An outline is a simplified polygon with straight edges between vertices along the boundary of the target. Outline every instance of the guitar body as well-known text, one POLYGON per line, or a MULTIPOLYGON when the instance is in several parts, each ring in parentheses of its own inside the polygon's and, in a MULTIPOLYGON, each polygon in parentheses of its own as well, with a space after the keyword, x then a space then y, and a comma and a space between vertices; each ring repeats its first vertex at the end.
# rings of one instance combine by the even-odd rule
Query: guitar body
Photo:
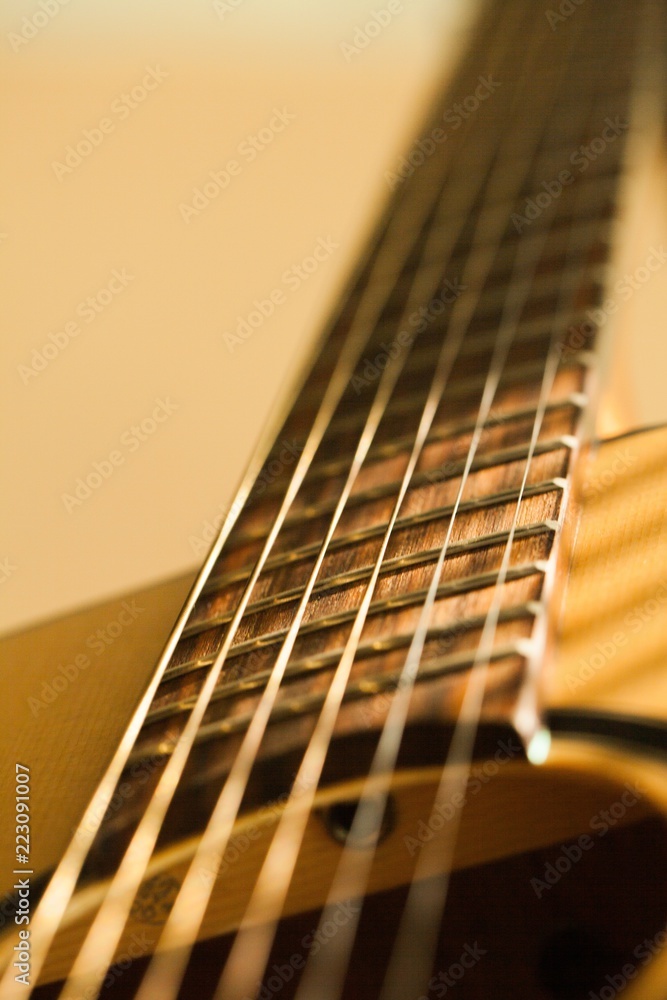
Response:
POLYGON ((637 137, 638 63, 651 52, 649 4, 639 19, 623 0, 603 6, 594 0, 557 33, 528 2, 490 3, 452 89, 476 96, 476 115, 459 134, 437 139, 443 104, 428 125, 432 145, 443 144, 396 193, 277 432, 268 432, 202 570, 4 640, 1 649, 15 679, 0 709, 2 732, 20 731, 2 788, 3 801, 30 801, 31 850, 20 853, 10 824, 0 838, 3 883, 0 996, 95 997, 336 1000, 341 997, 531 997, 535 1000, 664 999, 667 994, 667 430, 659 428, 593 442, 594 367, 606 344, 597 316, 619 311, 607 297, 623 257, 624 177, 637 137), (16 942, 26 904, 12 879, 30 864, 30 933, 16 942), (575 175, 578 149, 602 149, 575 175), (23 981, 12 974, 16 951, 29 968, 23 981))
MULTIPOLYGON (((665 512, 667 508, 667 430, 652 430, 603 443, 580 460, 580 504, 544 694, 556 735, 545 764, 537 769, 526 763, 517 737, 506 731, 498 763, 481 757, 464 818, 449 910, 435 963, 444 974, 477 946, 481 960, 457 984, 460 996, 511 996, 514 989, 536 998, 566 997, 577 976, 605 987, 607 970, 632 965, 655 982, 651 994, 645 978, 641 997, 660 996, 666 973, 661 934, 667 920, 667 763, 662 759, 667 723, 667 612, 665 512)), ((61 698, 26 715, 22 729, 33 754, 35 829, 50 829, 39 864, 46 872, 56 863, 115 741, 124 703, 113 704, 118 687, 105 695, 106 742, 93 740, 99 730, 99 676, 82 672, 61 698), (92 723, 77 756, 52 755, 49 744, 70 728, 72 716, 92 723), (34 754, 47 717, 50 736, 34 754)), ((4 640, 3 656, 18 676, 53 681, 55 664, 68 664, 128 606, 142 609, 134 631, 106 648, 103 663, 109 676, 141 675, 155 659, 192 581, 186 576, 4 640)), ((359 997, 377 991, 391 947, 394 923, 420 847, 440 831, 425 826, 439 771, 425 759, 422 766, 405 770, 394 782, 394 818, 380 849, 360 935, 373 938, 372 962, 358 955, 353 974, 359 997)), ((270 800, 238 821, 213 898, 218 903, 193 954, 190 976, 202 997, 214 987, 221 956, 229 946, 229 930, 237 925, 282 803, 270 800)), ((345 781, 323 794, 303 849, 289 916, 282 921, 271 958, 286 977, 285 956, 295 957, 295 974, 340 850, 335 828, 336 806, 359 795, 359 782, 345 781)), ((140 891, 118 960, 154 944, 194 846, 185 842, 178 851, 166 851, 140 891)), ((146 959, 119 973, 110 995, 133 996, 146 959)), ((61 963, 51 967, 47 978, 61 979, 80 933, 66 934, 61 963)), ((95 904, 93 893, 79 920, 82 931, 95 904)), ((279 995, 289 997, 294 984, 282 979, 279 995)), ((38 992, 46 997, 58 995, 55 984, 38 992)), ((136 779, 138 793, 145 782, 143 771, 136 779)), ((341 900, 340 921, 350 912, 341 900)), ((3 858, 12 846, 3 842, 3 858)))

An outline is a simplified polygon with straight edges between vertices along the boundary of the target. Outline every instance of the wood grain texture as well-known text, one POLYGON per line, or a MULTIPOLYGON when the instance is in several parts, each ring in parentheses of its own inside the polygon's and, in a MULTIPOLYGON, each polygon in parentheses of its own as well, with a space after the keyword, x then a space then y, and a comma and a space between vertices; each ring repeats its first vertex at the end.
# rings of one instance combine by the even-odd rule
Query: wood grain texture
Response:
POLYGON ((667 428, 659 428, 601 443, 582 470, 581 515, 559 631, 555 662, 545 675, 545 700, 549 706, 597 709, 663 720, 667 719, 667 435, 667 428))

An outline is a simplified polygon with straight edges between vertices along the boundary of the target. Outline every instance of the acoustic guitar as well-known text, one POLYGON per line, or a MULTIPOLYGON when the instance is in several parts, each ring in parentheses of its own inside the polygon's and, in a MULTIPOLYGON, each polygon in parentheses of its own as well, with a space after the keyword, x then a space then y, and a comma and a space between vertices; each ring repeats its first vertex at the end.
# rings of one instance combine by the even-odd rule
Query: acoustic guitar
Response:
POLYGON ((535 1000, 663 1000, 667 997, 666 764, 667 430, 661 428, 595 441, 601 359, 637 288, 659 276, 667 258, 660 244, 647 244, 627 272, 627 233, 651 139, 661 135, 654 104, 664 37, 662 5, 624 0, 566 0, 550 10, 528 0, 491 0, 484 7, 457 73, 390 178, 393 194, 291 404, 268 431, 197 579, 176 580, 4 641, 4 658, 30 698, 39 736, 17 737, 10 782, 11 869, 3 873, 0 997, 301 1000, 529 997, 535 1000), (115 702, 84 654, 107 637, 105 668, 115 702), (117 735, 100 765, 94 752, 113 731, 117 735))

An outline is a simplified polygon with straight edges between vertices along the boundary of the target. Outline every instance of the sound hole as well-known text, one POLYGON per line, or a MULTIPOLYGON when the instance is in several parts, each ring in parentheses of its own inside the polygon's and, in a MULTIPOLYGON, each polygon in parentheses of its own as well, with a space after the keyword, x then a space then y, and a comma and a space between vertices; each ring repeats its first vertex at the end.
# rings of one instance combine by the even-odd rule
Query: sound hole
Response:
POLYGON ((333 804, 324 811, 323 817, 325 825, 330 835, 337 843, 344 844, 359 849, 366 849, 371 847, 375 842, 380 843, 386 838, 395 826, 396 809, 393 797, 389 796, 382 816, 378 823, 380 808, 378 799, 373 803, 375 808, 367 814, 366 828, 357 832, 350 838, 359 800, 344 800, 333 804))

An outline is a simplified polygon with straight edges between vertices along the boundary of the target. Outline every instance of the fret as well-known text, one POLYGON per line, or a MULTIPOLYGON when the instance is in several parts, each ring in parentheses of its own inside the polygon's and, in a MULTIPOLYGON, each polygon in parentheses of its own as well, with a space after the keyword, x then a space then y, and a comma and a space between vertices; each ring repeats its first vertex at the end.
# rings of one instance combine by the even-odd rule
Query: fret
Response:
MULTIPOLYGON (((590 189, 589 200, 592 207, 603 204, 615 190, 618 182, 618 164, 603 163, 598 170, 577 175, 570 170, 573 179, 571 183, 563 186, 558 198, 553 200, 550 207, 557 213, 565 214, 572 207, 571 202, 582 196, 582 190, 590 189)), ((555 179, 561 171, 568 168, 561 160, 559 164, 544 164, 543 170, 535 170, 534 175, 529 176, 521 190, 516 196, 508 198, 502 194, 488 200, 481 211, 481 217, 503 215, 509 218, 516 213, 522 213, 526 201, 545 190, 542 186, 542 181, 555 179)), ((454 224, 470 220, 470 213, 453 208, 440 221, 439 228, 445 229, 454 224)), ((456 193, 446 188, 442 195, 445 200, 451 199, 454 205, 458 199, 456 193)), ((430 260, 426 260, 425 267, 433 266, 430 260)), ((564 163, 573 166, 568 156, 564 163)), ((514 176, 508 170, 507 177, 514 176)))
MULTIPOLYGON (((433 483, 447 478, 456 479, 463 471, 473 432, 469 431, 455 437, 439 435, 424 444, 417 467, 411 481, 412 487, 418 487, 426 482, 433 483)), ((529 415, 522 422, 504 423, 490 420, 482 433, 472 469, 473 476, 479 469, 498 464, 493 456, 513 458, 507 450, 529 444, 532 432, 532 422, 529 415)), ((357 496, 363 496, 363 502, 375 499, 378 494, 367 492, 376 490, 381 483, 389 484, 396 483, 404 473, 409 451, 404 449, 387 456, 369 455, 360 470, 349 498, 348 511, 354 508, 357 496)), ((322 475, 319 462, 304 484, 292 507, 294 516, 333 498, 344 482, 346 471, 344 464, 336 474, 322 475)), ((554 441, 575 431, 579 411, 573 407, 559 409, 550 409, 546 415, 539 432, 540 449, 546 441, 554 441)), ((266 495, 269 504, 274 493, 267 488, 266 495)))
MULTIPOLYGON (((240 658, 247 660, 248 667, 254 669, 262 662, 275 655, 270 648, 282 642, 288 626, 288 616, 282 615, 276 625, 275 614, 264 614, 262 623, 258 623, 256 628, 246 627, 229 651, 230 661, 240 658)), ((217 652, 223 632, 219 629, 202 633, 190 640, 184 640, 180 646, 170 671, 187 672, 201 662, 208 663, 217 652)), ((451 576, 470 575, 472 570, 479 571, 486 562, 486 570, 491 569, 490 562, 499 562, 499 554, 497 549, 485 551, 483 560, 470 558, 468 553, 450 558, 447 570, 451 576)), ((318 651, 322 645, 327 646, 334 640, 331 636, 316 635, 310 638, 311 628, 305 628, 297 642, 293 656, 305 656, 318 651)), ((547 533, 519 544, 525 546, 527 551, 546 553, 551 543, 551 537, 547 533)), ((550 494, 550 503, 554 515, 558 514, 557 494, 550 494)), ((400 630, 399 626, 380 621, 381 629, 400 630)), ((344 618, 342 622, 334 621, 331 627, 351 624, 351 619, 344 618)), ((366 631, 376 628, 371 619, 367 624, 366 631)), ((327 615, 331 611, 331 601, 325 601, 327 615)), ((473 595, 477 604, 481 599, 481 594, 473 595)), ((315 609, 316 617, 321 618, 323 614, 315 609)), ((353 596, 346 598, 348 605, 353 601, 353 596)), ((230 668, 236 673, 239 669, 233 664, 230 668)), ((517 547, 517 558, 521 554, 517 547)), ((418 582, 412 584, 415 589, 418 582)))
MULTIPOLYGON (((337 601, 355 605, 321 615, 318 611, 317 594, 313 599, 310 612, 314 617, 304 621, 299 632, 304 635, 311 631, 352 621, 358 607, 353 593, 323 594, 323 603, 329 607, 337 601)), ((448 596, 456 596, 490 586, 497 580, 497 573, 495 569, 483 572, 468 572, 440 583, 438 590, 438 599, 448 596)), ((414 589, 408 572, 407 577, 408 589, 397 592, 388 597, 379 596, 372 601, 369 615, 380 615, 393 608, 405 608, 419 602, 426 592, 423 587, 414 589)), ((539 531, 527 533, 517 539, 514 555, 519 558, 525 545, 527 551, 540 550, 545 558, 555 529, 555 524, 539 531), (535 545, 542 538, 545 545, 535 545)), ((256 624, 244 619, 244 628, 239 630, 239 639, 247 632, 261 633, 260 647, 269 641, 270 631, 261 624, 262 610, 272 611, 272 606, 269 602, 266 607, 260 606, 254 614, 259 620, 256 624)), ((224 627, 230 618, 220 615, 216 620, 193 624, 188 634, 190 637, 224 627)), ((513 567, 511 579, 517 579, 535 572, 535 568, 513 567)), ((452 555, 447 563, 448 567, 462 556, 467 556, 468 552, 464 551, 452 555)), ((400 576, 395 575, 388 581, 390 589, 395 588, 400 576)), ((382 595, 383 587, 379 583, 376 593, 382 595)), ((268 615, 267 624, 273 622, 275 616, 268 615)), ((527 566, 533 567, 538 564, 534 559, 527 566)), ((284 633, 282 626, 275 633, 284 633)), ((254 615, 248 608, 248 616, 254 615)), ((492 550, 486 549, 487 556, 492 550)))
MULTIPOLYGON (((486 372, 459 379, 450 388, 441 405, 445 413, 453 402, 466 399, 475 394, 475 400, 485 385, 486 372)), ((520 364, 503 371, 502 387, 535 382, 541 377, 543 364, 538 361, 520 364)), ((419 410, 420 400, 409 394, 401 398, 397 398, 387 410, 387 417, 401 417, 419 410)), ((345 432, 357 432, 360 416, 357 412, 343 414, 331 422, 330 435, 342 436, 345 432)), ((564 358, 561 368, 590 367, 590 357, 588 353, 578 351, 564 358)))
MULTIPOLYGON (((559 327, 566 328, 571 325, 580 325, 589 321, 584 309, 561 306, 548 315, 521 319, 517 324, 515 337, 519 343, 559 327)), ((368 347, 368 354, 373 361, 372 351, 379 353, 390 345, 397 332, 397 325, 395 319, 382 321, 378 326, 373 340, 368 347)), ((469 336, 462 348, 462 355, 475 352, 477 342, 481 341, 492 346, 497 335, 497 323, 490 323, 485 327, 481 327, 469 336)), ((299 396, 295 405, 297 414, 302 417, 304 403, 310 396, 306 389, 299 396)), ((584 230, 594 232, 591 224, 587 223, 584 230)), ((362 367, 357 369, 357 376, 363 374, 363 361, 362 367)), ((513 255, 515 251, 513 247, 506 250, 513 255)), ((562 237, 567 237, 567 233, 563 230, 562 237)), ((435 326, 437 318, 432 321, 435 326)))
MULTIPOLYGON (((598 205, 578 209, 576 215, 572 213, 555 214, 549 221, 550 231, 555 237, 564 229, 568 235, 574 226, 575 222, 600 226, 601 222, 610 225, 614 215, 614 206, 610 199, 598 205)), ((514 248, 519 241, 523 242, 524 237, 523 232, 518 232, 510 217, 507 228, 500 241, 499 248, 501 252, 509 248, 514 248)), ((474 243, 470 235, 464 242, 459 243, 458 254, 463 256, 483 249, 485 244, 483 237, 474 243)))
MULTIPOLYGON (((602 286, 607 271, 602 263, 592 262, 583 267, 579 263, 570 265, 559 272, 551 272, 539 275, 534 279, 525 279, 510 285, 513 294, 525 297, 528 305, 531 298, 545 298, 561 292, 572 292, 580 288, 596 289, 602 286)), ((370 364, 372 372, 380 372, 379 361, 387 362, 387 346, 396 351, 398 344, 391 344, 396 327, 394 322, 385 319, 377 339, 384 347, 371 343, 365 358, 360 361, 356 372, 342 399, 360 403, 364 388, 366 366, 370 364)), ((442 328, 448 317, 446 311, 431 320, 426 331, 412 334, 414 341, 403 370, 406 375, 433 365, 442 333, 442 328)), ((486 351, 490 354, 493 348, 495 332, 479 334, 473 330, 462 346, 458 356, 461 363, 486 351)), ((480 298, 479 308, 499 310, 509 289, 499 285, 499 279, 495 279, 480 298)), ((540 330, 529 324, 519 327, 513 341, 513 349, 517 349, 537 334, 550 333, 545 319, 540 330)), ((313 389, 301 393, 297 406, 313 406, 317 399, 317 392, 313 389)))
MULTIPOLYGON (((458 662, 460 658, 470 656, 471 644, 483 628, 484 620, 480 615, 443 630, 429 630, 422 666, 427 672, 432 664, 441 664, 446 655, 448 663, 458 662), (444 646, 464 635, 469 637, 469 646, 443 653, 444 646)), ((358 686, 368 694, 373 693, 379 678, 388 674, 395 677, 391 664, 410 645, 412 635, 402 634, 360 646, 355 657, 356 673, 361 675, 358 686), (381 662, 380 670, 376 664, 381 662)), ((212 695, 210 703, 212 707, 209 717, 218 717, 223 710, 226 718, 233 716, 233 703, 262 693, 270 677, 270 669, 244 679, 221 684, 212 695)), ((315 675, 330 672, 335 668, 342 653, 342 648, 316 657, 311 657, 289 664, 286 673, 282 700, 293 700, 296 687, 304 688, 315 675)), ((507 638, 527 640, 539 610, 539 605, 527 603, 505 610, 501 617, 498 647, 504 648, 507 638)), ((146 724, 152 728, 172 721, 192 708, 194 696, 162 704, 151 712, 146 724)))
MULTIPOLYGON (((476 424, 474 418, 446 424, 434 426, 425 441, 425 448, 433 444, 449 441, 473 431, 476 424)), ((516 423, 534 421, 536 411, 534 407, 525 407, 504 412, 493 413, 484 424, 484 429, 501 428, 516 423)), ((370 449, 367 458, 368 464, 398 456, 407 451, 413 440, 412 435, 408 434, 370 449)), ((587 404, 588 400, 584 393, 576 392, 548 404, 545 411, 547 422, 549 417, 562 412, 572 413, 572 421, 587 404)), ((347 469, 347 459, 326 459, 319 463, 313 463, 309 472, 308 481, 331 478, 342 475, 347 469)), ((268 560, 265 567, 273 568, 302 557, 299 553, 314 554, 317 550, 317 543, 275 556, 268 560)), ((217 588, 240 578, 242 569, 222 576, 213 574, 207 582, 204 592, 217 588)), ((339 545, 341 539, 333 538, 330 547, 339 545)), ((369 538, 378 530, 373 527, 369 538)))
MULTIPOLYGON (((353 583, 364 581, 369 578, 373 566, 363 565, 348 571, 319 579, 313 589, 314 596, 333 589, 341 589, 353 583)), ((385 560, 382 565, 380 573, 386 575, 401 570, 436 561, 440 552, 440 545, 429 549, 385 560)), ((459 542, 450 544, 448 552, 449 558, 488 547, 502 545, 508 541, 509 532, 496 532, 459 542)), ((250 615, 266 609, 270 610, 278 606, 298 599, 302 592, 302 584, 289 590, 285 590, 250 603, 245 614, 250 615)), ((190 623, 183 633, 184 639, 199 632, 227 624, 233 616, 233 610, 211 618, 198 619, 195 612, 190 623)), ((556 531, 558 526, 556 521, 545 521, 517 529, 515 536, 517 541, 544 533, 556 531)))
MULTIPOLYGON (((460 674, 472 667, 476 655, 474 651, 444 656, 436 660, 422 662, 416 678, 416 684, 422 684, 454 674, 460 674)), ((310 695, 302 695, 277 702, 271 714, 271 723, 275 724, 313 713, 320 708, 326 696, 326 691, 318 691, 310 695)), ((209 740, 244 732, 252 720, 254 709, 235 716, 228 716, 201 724, 195 741, 199 744, 209 740)), ((348 685, 342 703, 347 704, 352 701, 395 689, 399 675, 397 671, 390 675, 382 673, 348 685)), ((138 745, 129 761, 130 765, 152 756, 167 756, 173 751, 173 741, 162 737, 152 738, 148 732, 138 745)), ((518 640, 513 643, 494 649, 489 658, 492 665, 519 658, 524 662, 530 650, 527 640, 518 640)), ((183 703, 155 713, 155 717, 150 718, 150 725, 171 721, 188 711, 191 705, 183 703)))
MULTIPOLYGON (((458 508, 461 516, 515 503, 520 493, 516 489, 502 491, 464 501, 458 508)), ((397 518, 395 532, 413 529, 451 517, 453 506, 448 504, 397 518)), ((334 551, 380 537, 387 525, 380 523, 333 537, 329 550, 334 551)), ((266 570, 278 569, 315 556, 321 545, 319 541, 279 553, 266 563, 266 570)), ((219 590, 244 578, 247 574, 251 565, 251 559, 243 567, 211 577, 210 584, 204 592, 219 590)), ((561 492, 566 480, 553 478, 526 487, 523 495, 527 500, 553 492, 561 492)), ((234 654, 235 646, 230 651, 230 656, 234 654)))
MULTIPOLYGON (((581 288, 602 286, 605 275, 605 266, 592 263, 585 267, 578 264, 573 264, 559 272, 552 272, 539 275, 533 279, 524 279, 504 288, 495 282, 486 289, 480 300, 479 307, 498 309, 502 306, 509 291, 530 301, 530 297, 540 298, 560 292, 569 293, 581 288)), ((408 361, 406 369, 410 370, 411 366, 424 365, 429 356, 432 362, 436 346, 433 342, 434 337, 427 338, 417 334, 410 359, 420 358, 420 362, 408 361)), ((466 340, 460 353, 461 359, 480 353, 481 347, 490 345, 490 336, 485 341, 477 335, 466 340)), ((525 337, 514 338, 513 343, 520 344, 525 337)), ((440 326, 436 317, 432 324, 433 329, 440 326)))
MULTIPOLYGON (((515 501, 518 496, 517 490, 510 484, 506 484, 499 488, 465 498, 460 507, 461 512, 483 510, 515 501)), ((399 523, 406 526, 419 524, 432 518, 451 515, 453 508, 451 503, 447 501, 441 503, 434 500, 431 509, 415 511, 410 494, 404 507, 404 512, 399 518, 399 523), (409 514, 407 510, 412 506, 413 510, 409 514)), ((262 545, 265 535, 265 527, 258 528, 233 537, 223 556, 228 557, 251 546, 262 545)), ((353 527, 344 521, 339 531, 334 537, 333 543, 338 544, 340 539, 363 533, 366 538, 383 533, 386 523, 381 517, 372 523, 364 524, 363 528, 353 527)), ((287 532, 278 537, 276 545, 276 557, 282 556, 283 552, 297 551, 296 539, 306 533, 308 528, 307 522, 298 521, 295 526, 297 534, 293 537, 287 532), (284 549, 281 544, 284 537, 285 543, 284 549)), ((546 492, 557 487, 564 482, 560 474, 544 475, 538 480, 528 482, 527 487, 531 496, 546 492)), ((311 545, 319 545, 319 530, 311 545)), ((248 561, 252 561, 252 554, 248 561)), ((312 526, 317 529, 316 523, 312 526)))
MULTIPOLYGON (((518 447, 505 449, 489 455, 479 455, 473 463, 472 473, 525 460, 528 453, 528 445, 518 447)), ((306 521, 315 520, 329 513, 334 509, 336 500, 332 498, 308 505, 297 511, 292 512, 285 522, 286 528, 296 523, 299 527, 306 521)), ((349 500, 348 507, 352 508, 360 506, 395 495, 398 486, 397 481, 380 483, 374 487, 352 495, 349 500)), ((447 482, 457 479, 466 463, 459 460, 448 473, 437 476, 427 472, 414 474, 410 489, 442 482, 447 482)), ((569 435, 564 435, 552 440, 539 443, 535 451, 535 458, 571 449, 577 442, 569 435)), ((253 536, 245 536, 247 540, 253 536)))
MULTIPOLYGON (((426 646, 435 641, 441 644, 450 643, 455 637, 481 630, 486 619, 486 615, 478 615, 460 619, 448 625, 428 630, 426 646)), ((334 666, 342 651, 342 646, 325 652, 303 656, 289 663, 286 672, 286 678, 301 677, 308 673, 334 666)), ((412 632, 399 632, 363 643, 358 648, 357 659, 365 659, 407 647, 412 639, 412 632)), ((221 698, 245 691, 261 688, 272 672, 268 668, 246 676, 241 680, 222 680, 216 691, 216 698, 221 698)), ((535 600, 503 608, 498 619, 502 622, 512 622, 525 619, 532 622, 537 615, 541 614, 541 605, 535 600)), ((193 675, 205 669, 213 661, 213 655, 174 666, 164 677, 163 686, 187 674, 193 675)), ((262 636, 257 639, 231 648, 230 657, 242 655, 279 643, 277 639, 271 644, 262 641, 262 636)))
MULTIPOLYGON (((477 476, 473 474, 468 494, 463 499, 464 509, 484 509, 486 494, 489 499, 489 506, 494 507, 502 496, 512 495, 512 490, 519 485, 521 474, 513 465, 501 467, 502 474, 495 477, 496 481, 476 485, 477 476)), ((277 555, 306 544, 313 544, 321 540, 323 519, 327 514, 326 509, 321 515, 316 512, 304 513, 290 524, 284 526, 275 543, 274 551, 277 555)), ((452 485, 443 480, 410 489, 403 506, 401 516, 406 517, 430 508, 450 508, 453 498, 452 485)), ((339 537, 361 529, 369 530, 387 523, 390 507, 386 498, 367 504, 357 504, 346 512, 334 537, 339 537)), ((239 554, 245 563, 249 546, 261 546, 266 533, 266 522, 263 515, 254 521, 246 520, 243 533, 233 536, 223 557, 238 561, 239 554)), ((529 471, 528 487, 561 477, 565 470, 564 452, 554 452, 534 458, 529 471)), ((488 471, 481 474, 488 477, 488 471)))
MULTIPOLYGON (((404 629, 390 635, 385 617, 391 613, 419 607, 425 595, 424 590, 373 602, 369 612, 380 631, 365 644, 367 651, 362 660, 385 651, 400 649, 409 643, 412 634, 404 629)), ((497 572, 487 572, 447 581, 438 587, 438 601, 444 601, 490 589, 497 581, 497 572)), ((253 670, 252 674, 228 679, 223 676, 216 691, 216 700, 225 697, 228 690, 234 694, 261 687, 262 681, 270 672, 253 670)), ((352 622, 357 609, 349 609, 312 620, 303 626, 304 634, 322 633, 352 622)), ((541 584, 547 566, 543 559, 510 568, 511 574, 507 580, 508 588, 513 584, 525 582, 541 584)), ((446 624, 432 629, 432 638, 445 640, 461 631, 469 631, 483 625, 484 613, 462 619, 449 619, 446 624)), ((541 612, 541 606, 534 595, 510 602, 503 610, 503 621, 510 621, 527 617, 533 618, 541 612)), ((177 699, 152 711, 147 719, 152 725, 190 707, 190 700, 177 699)), ((334 665, 341 653, 340 647, 328 652, 323 660, 321 656, 306 656, 294 659, 293 664, 302 663, 324 664, 323 668, 334 665)), ((284 634, 282 630, 270 637, 272 646, 280 641, 279 636, 284 634)), ((307 669, 308 674, 314 670, 314 666, 307 669)), ((287 669, 291 673, 291 663, 287 669)))
MULTIPOLYGON (((482 582, 485 586, 465 588, 460 591, 441 594, 436 603, 431 625, 434 631, 447 637, 458 630, 461 622, 472 621, 485 616, 491 599, 490 587, 497 578, 488 573, 483 578, 477 573, 476 583, 482 582)), ((230 667, 219 683, 229 683, 241 680, 251 683, 255 675, 272 668, 278 649, 288 631, 285 627, 237 644, 230 649, 230 667)), ((294 649, 292 661, 310 660, 332 650, 341 650, 348 638, 353 619, 353 609, 348 609, 350 614, 329 612, 306 624, 294 649)), ((393 636, 411 636, 419 616, 420 605, 418 598, 413 601, 395 601, 390 608, 384 599, 373 602, 371 615, 365 624, 361 640, 363 645, 381 644, 393 636)), ((537 609, 542 586, 542 574, 519 573, 504 585, 502 614, 511 620, 516 609, 529 605, 537 609)), ((190 682, 186 676, 184 691, 193 690, 199 682, 197 674, 208 667, 216 653, 212 650, 207 654, 174 664, 173 673, 163 682, 165 687, 189 674, 190 682)), ((181 698, 180 687, 170 697, 172 702, 181 698)))

